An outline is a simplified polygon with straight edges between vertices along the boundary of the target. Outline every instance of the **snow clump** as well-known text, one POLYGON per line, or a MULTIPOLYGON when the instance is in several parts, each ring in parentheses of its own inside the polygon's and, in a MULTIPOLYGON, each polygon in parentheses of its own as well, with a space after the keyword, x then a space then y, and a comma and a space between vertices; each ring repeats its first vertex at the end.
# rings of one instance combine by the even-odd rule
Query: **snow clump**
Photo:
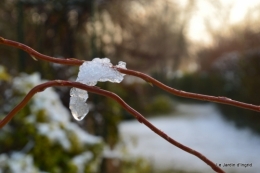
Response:
MULTIPOLYGON (((89 86, 93 86, 97 84, 98 81, 102 82, 106 82, 107 81, 115 83, 119 83, 123 80, 124 74, 121 73, 115 69, 110 61, 110 59, 106 58, 101 59, 99 58, 95 58, 91 61, 86 61, 80 66, 78 76, 76 80, 78 82, 85 84, 89 86)), ((87 91, 76 88, 72 88, 70 92, 70 103, 69 107, 74 118, 79 121, 83 119, 88 113, 89 112, 89 108, 86 102, 88 95, 87 91)), ((126 63, 121 61, 115 66, 117 67, 126 69, 126 63)))

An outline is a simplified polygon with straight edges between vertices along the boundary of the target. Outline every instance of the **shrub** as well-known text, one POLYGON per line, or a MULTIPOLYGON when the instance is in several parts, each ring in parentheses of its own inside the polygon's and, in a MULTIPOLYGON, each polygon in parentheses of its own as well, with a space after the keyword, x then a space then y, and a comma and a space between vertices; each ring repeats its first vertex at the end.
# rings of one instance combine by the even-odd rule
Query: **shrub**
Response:
MULTIPOLYGON (((0 166, 0 170, 4 170, 14 172, 15 165, 25 165, 20 171, 29 172, 37 172, 41 171, 56 172, 85 172, 97 172, 99 167, 100 157, 102 153, 103 143, 101 138, 93 136, 84 131, 75 123, 71 122, 71 116, 67 109, 63 106, 56 92, 51 88, 45 90, 45 92, 36 94, 26 107, 20 111, 18 116, 17 116, 4 128, 0 132, 0 141, 1 145, 0 150, 0 161, 2 159, 0 166)), ((32 87, 42 82, 38 73, 35 73, 31 75, 23 74, 13 79, 13 86, 11 89, 14 96, 19 98, 13 101, 13 105, 16 105, 18 100, 24 97, 32 87)))

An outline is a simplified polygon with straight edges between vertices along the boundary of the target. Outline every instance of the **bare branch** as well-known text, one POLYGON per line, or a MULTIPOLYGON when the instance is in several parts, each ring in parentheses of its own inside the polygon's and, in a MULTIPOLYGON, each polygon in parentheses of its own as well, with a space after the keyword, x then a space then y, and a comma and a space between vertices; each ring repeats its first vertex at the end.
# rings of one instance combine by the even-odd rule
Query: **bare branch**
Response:
POLYGON ((49 62, 61 64, 68 65, 77 65, 77 66, 81 65, 84 61, 73 58, 62 59, 48 56, 40 53, 36 51, 30 47, 24 44, 14 41, 2 38, 1 36, 0 39, 0 43, 3 44, 10 46, 15 47, 22 50, 26 52, 35 58, 38 59, 44 60, 49 62))
POLYGON ((147 119, 121 99, 119 96, 112 92, 101 89, 97 87, 91 86, 86 85, 81 83, 59 80, 55 80, 53 81, 46 82, 44 83, 36 86, 32 89, 29 92, 21 102, 2 120, 0 122, 0 128, 4 127, 20 110, 24 107, 37 92, 41 92, 45 90, 46 88, 56 86, 62 86, 73 87, 85 90, 90 92, 108 97, 114 100, 118 103, 127 111, 135 117, 139 122, 144 124, 153 131, 160 136, 166 140, 170 143, 183 150, 197 157, 207 164, 208 165, 215 171, 220 173, 224 173, 224 172, 221 168, 217 166, 211 161, 206 157, 197 151, 194 150, 176 141, 150 123, 147 119))
MULTIPOLYGON (((244 109, 248 109, 253 111, 260 112, 260 106, 241 102, 225 97, 213 96, 206 95, 188 92, 183 91, 172 88, 145 74, 137 71, 126 69, 119 68, 114 66, 114 68, 115 68, 122 73, 138 77, 168 92, 177 96, 194 99, 206 101, 235 106, 235 107, 239 107, 244 109)), ((63 64, 68 65, 80 65, 85 61, 72 58, 65 59, 61 59, 52 57, 45 55, 44 55, 25 45, 15 41, 13 41, 0 37, 0 43, 10 46, 18 48, 23 50, 34 57, 38 59, 39 59, 55 63, 63 64)))
POLYGON ((134 76, 141 78, 149 83, 151 83, 156 86, 174 95, 182 97, 188 98, 205 101, 214 102, 223 104, 230 105, 237 107, 239 107, 244 109, 248 109, 253 111, 260 112, 260 106, 255 105, 241 102, 234 100, 231 99, 226 97, 220 96, 214 97, 216 96, 212 96, 200 94, 195 93, 187 92, 180 90, 175 89, 168 86, 151 77, 150 76, 143 73, 132 70, 119 68, 117 67, 113 67, 115 68, 122 73, 134 76))

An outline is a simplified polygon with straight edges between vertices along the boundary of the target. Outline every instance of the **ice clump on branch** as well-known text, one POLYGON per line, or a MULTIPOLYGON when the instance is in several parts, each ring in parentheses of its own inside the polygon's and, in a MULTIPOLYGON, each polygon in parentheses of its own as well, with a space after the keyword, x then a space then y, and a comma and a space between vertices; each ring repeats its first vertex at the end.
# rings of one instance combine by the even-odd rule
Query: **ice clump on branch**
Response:
MULTIPOLYGON (((91 61, 86 61, 81 65, 79 69, 79 73, 77 78, 76 81, 87 85, 92 86, 96 85, 98 81, 103 82, 109 81, 110 82, 119 83, 123 80, 124 74, 121 73, 112 67, 113 66, 109 59, 107 58, 99 59, 101 58, 95 58, 91 61)), ((87 91, 75 88, 72 88, 70 92, 70 104, 69 108, 71 109, 72 114, 75 119, 79 121, 83 119, 88 113, 89 112, 89 108, 86 102, 88 95, 87 91)), ((115 66, 121 68, 126 68, 126 63, 121 61, 115 66)))

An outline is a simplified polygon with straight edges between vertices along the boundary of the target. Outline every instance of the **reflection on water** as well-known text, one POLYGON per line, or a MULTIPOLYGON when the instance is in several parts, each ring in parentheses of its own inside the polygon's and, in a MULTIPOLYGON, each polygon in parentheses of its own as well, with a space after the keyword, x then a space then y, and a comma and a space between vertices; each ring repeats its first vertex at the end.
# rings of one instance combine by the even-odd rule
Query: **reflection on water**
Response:
MULTIPOLYGON (((260 148, 260 137, 255 135, 249 129, 238 129, 232 124, 223 120, 217 109, 212 104, 200 105, 194 105, 180 104, 178 107, 178 111, 171 116, 166 116, 155 118, 151 118, 150 121, 157 127, 179 142, 200 152, 228 172, 257 172, 260 168, 260 148)), ((196 157, 185 152, 173 146, 160 137, 155 134, 145 126, 136 121, 129 121, 121 123, 120 130, 123 141, 127 144, 130 155, 135 156, 142 156, 150 160, 155 167, 159 169, 181 169, 187 171, 192 171, 207 172, 212 171, 210 167, 196 157)))

